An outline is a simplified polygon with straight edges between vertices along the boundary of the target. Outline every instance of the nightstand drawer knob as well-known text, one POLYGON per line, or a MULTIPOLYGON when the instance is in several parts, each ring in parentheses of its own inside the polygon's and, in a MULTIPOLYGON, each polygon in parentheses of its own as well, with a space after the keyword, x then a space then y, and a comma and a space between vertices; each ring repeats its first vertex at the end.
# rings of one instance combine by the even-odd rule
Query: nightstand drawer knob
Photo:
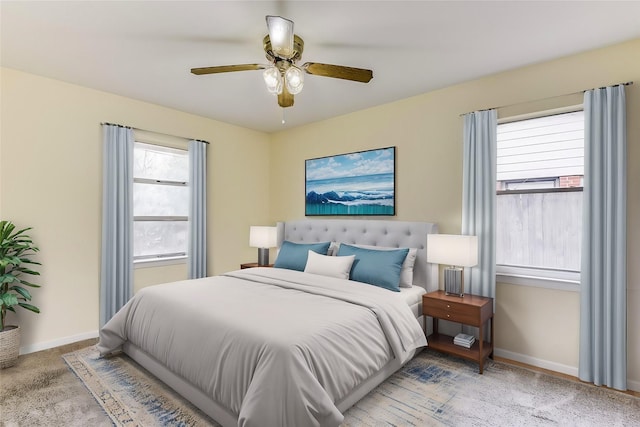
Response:
POLYGON ((450 318, 450 316, 451 315, 447 314, 447 318, 450 318))
POLYGON ((447 304, 447 308, 450 308, 450 306, 451 305, 447 304))

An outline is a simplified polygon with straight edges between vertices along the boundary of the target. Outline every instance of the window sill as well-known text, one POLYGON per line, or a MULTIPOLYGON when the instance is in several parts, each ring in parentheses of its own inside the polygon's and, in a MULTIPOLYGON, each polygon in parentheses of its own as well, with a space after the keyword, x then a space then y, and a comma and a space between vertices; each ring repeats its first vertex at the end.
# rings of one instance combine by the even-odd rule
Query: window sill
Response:
POLYGON ((580 292, 580 283, 574 280, 560 279, 544 277, 510 274, 496 274, 496 282, 524 286, 529 286, 548 289, 567 291, 576 292, 580 292))
POLYGON ((160 259, 156 259, 134 260, 134 269, 143 268, 150 268, 166 266, 172 265, 187 264, 187 256, 179 256, 181 257, 164 258, 160 259))

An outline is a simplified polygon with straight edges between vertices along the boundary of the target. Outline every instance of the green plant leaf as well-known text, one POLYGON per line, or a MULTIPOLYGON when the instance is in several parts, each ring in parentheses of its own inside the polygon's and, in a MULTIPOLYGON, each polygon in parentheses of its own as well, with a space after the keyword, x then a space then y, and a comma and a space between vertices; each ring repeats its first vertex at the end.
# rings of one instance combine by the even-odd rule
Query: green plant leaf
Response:
POLYGON ((15 237, 20 235, 32 229, 31 227, 27 227, 27 228, 22 229, 14 233, 12 237, 15 237))
POLYGON ((30 301, 31 299, 32 298, 30 293, 25 289, 19 286, 13 286, 10 288, 9 289, 14 291, 18 293, 27 300, 30 301))
POLYGON ((36 313, 40 313, 40 312, 39 308, 30 304, 24 303, 19 303, 18 305, 26 309, 36 313))
POLYGON ((15 228, 15 225, 8 221, 1 221, 0 224, 0 230, 2 230, 1 235, 1 236, 4 241, 12 232, 15 228))
POLYGON ((5 267, 9 265, 20 265, 22 262, 22 260, 16 256, 4 256, 0 261, 0 265, 1 267, 5 267))
POLYGON ((25 267, 17 267, 13 269, 13 271, 17 271, 21 273, 32 275, 40 275, 40 273, 29 269, 25 267))
POLYGON ((26 280, 18 279, 18 281, 22 284, 30 287, 39 288, 42 286, 27 281, 26 280))
POLYGON ((5 306, 10 307, 19 303, 18 299, 16 295, 11 293, 5 293, 1 295, 0 294, 0 298, 3 302, 5 306))
POLYGON ((5 275, 0 276, 0 283, 10 283, 14 282, 17 279, 13 274, 9 273, 3 274, 5 275))

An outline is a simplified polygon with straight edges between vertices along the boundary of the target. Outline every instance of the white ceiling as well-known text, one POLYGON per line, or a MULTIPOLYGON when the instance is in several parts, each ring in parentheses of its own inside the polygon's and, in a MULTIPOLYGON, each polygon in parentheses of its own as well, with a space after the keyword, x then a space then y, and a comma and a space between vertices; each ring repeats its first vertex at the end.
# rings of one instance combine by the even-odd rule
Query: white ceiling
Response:
POLYGON ((137 99, 261 131, 272 132, 379 105, 494 73, 601 47, 640 37, 640 1, 408 1, 165 1, 45 2, 1 1, 1 65, 7 67, 137 99), (302 93, 296 96, 294 107, 286 109, 286 125, 281 125, 282 113, 275 97, 267 93, 259 70, 202 76, 194 76, 188 71, 193 67, 266 62, 261 40, 267 32, 264 16, 268 14, 280 15, 295 21, 295 33, 304 39, 305 47, 302 60, 373 69, 374 79, 368 84, 307 75, 302 93))

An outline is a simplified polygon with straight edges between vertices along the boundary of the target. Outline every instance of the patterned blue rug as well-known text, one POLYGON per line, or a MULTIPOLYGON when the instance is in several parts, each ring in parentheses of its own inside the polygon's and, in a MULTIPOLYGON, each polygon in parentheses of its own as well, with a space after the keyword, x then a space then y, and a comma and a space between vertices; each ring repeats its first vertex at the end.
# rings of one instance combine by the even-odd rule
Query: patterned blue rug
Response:
MULTIPOLYGON (((489 361, 482 376, 477 373, 477 365, 430 351, 424 351, 346 412, 343 427, 378 426, 634 426, 640 426, 640 399, 629 395, 500 363, 489 361)), ((126 356, 104 359, 99 357, 95 347, 89 347, 63 356, 67 364, 89 390, 116 426, 218 426, 213 421, 126 356)))

